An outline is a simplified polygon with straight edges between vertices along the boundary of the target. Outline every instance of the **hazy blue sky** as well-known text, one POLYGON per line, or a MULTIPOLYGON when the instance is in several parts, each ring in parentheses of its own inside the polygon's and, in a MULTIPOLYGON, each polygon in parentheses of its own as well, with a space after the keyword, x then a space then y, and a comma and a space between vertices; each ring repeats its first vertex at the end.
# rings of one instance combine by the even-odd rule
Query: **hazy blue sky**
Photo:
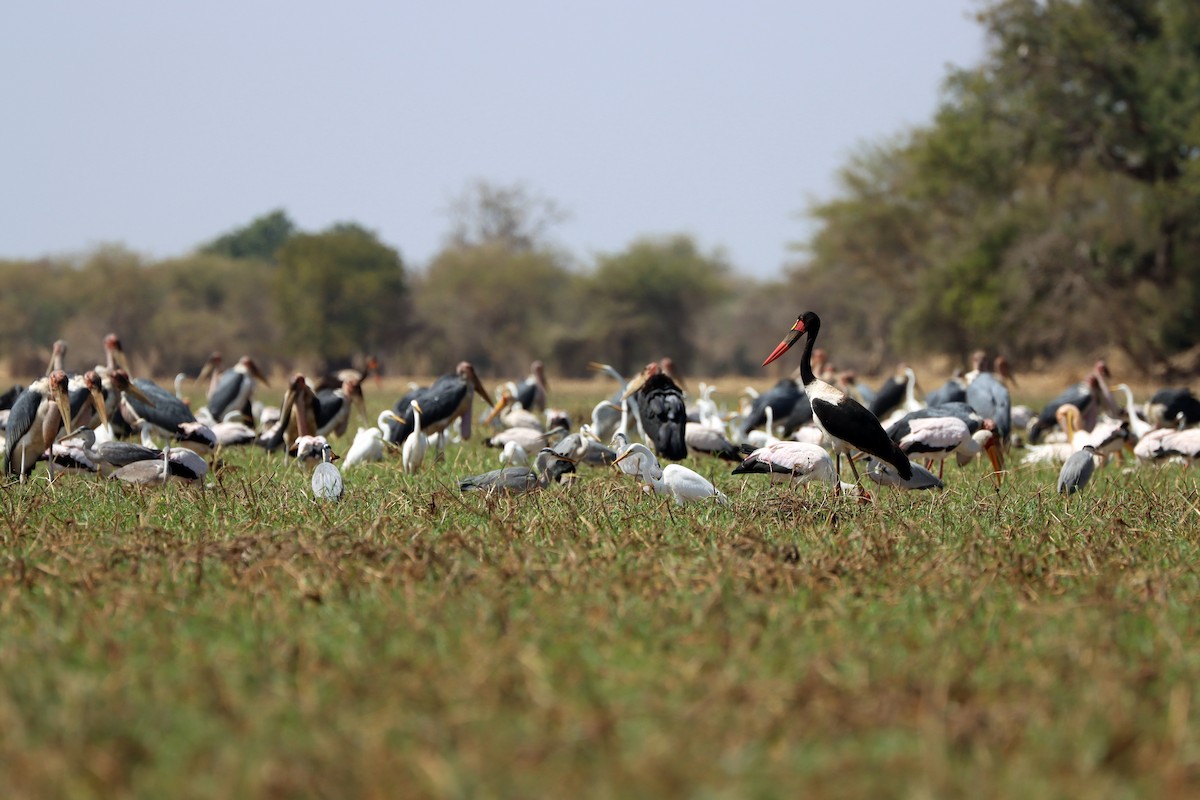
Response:
POLYGON ((54 0, 8 4, 0 14, 0 258, 81 252, 100 242, 117 242, 154 257, 175 255, 279 206, 307 231, 350 219, 375 230, 412 265, 425 265, 450 227, 445 208, 475 180, 522 185, 566 209, 572 217, 555 230, 555 240, 586 263, 597 252, 619 252, 639 236, 689 232, 707 249, 721 247, 738 271, 774 276, 807 230, 801 213, 811 199, 832 196, 835 172, 857 145, 929 121, 947 65, 974 65, 984 46, 970 0, 860 0, 727 3, 707 2, 341 2, 214 0, 199 2, 54 0))

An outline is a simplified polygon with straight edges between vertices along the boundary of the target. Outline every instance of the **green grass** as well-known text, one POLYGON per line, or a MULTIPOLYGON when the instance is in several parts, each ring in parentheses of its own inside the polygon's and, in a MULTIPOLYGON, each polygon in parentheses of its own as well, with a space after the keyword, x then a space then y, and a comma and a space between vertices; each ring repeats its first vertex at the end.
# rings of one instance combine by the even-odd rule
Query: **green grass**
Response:
POLYGON ((395 461, 350 472, 341 505, 318 504, 310 498, 307 474, 257 451, 237 451, 209 489, 138 490, 74 476, 48 487, 44 479, 0 491, 0 781, 6 797, 435 796, 439 797, 1182 796, 1200 792, 1200 650, 1198 642, 1200 495, 1194 473, 1174 466, 1100 470, 1084 494, 1067 502, 1053 492, 1053 469, 1016 469, 998 494, 980 465, 948 471, 948 490, 934 495, 873 488, 873 504, 730 474, 724 462, 689 461, 729 494, 735 505, 676 507, 639 492, 628 478, 590 469, 574 485, 516 499, 458 495, 456 478, 495 466, 496 453, 473 440, 417 476, 404 476, 395 461))

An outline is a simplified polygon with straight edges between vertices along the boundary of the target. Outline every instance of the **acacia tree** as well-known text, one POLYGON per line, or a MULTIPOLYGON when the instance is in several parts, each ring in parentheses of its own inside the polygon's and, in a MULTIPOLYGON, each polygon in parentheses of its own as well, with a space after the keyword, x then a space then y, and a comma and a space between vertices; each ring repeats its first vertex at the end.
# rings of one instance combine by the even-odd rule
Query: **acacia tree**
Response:
POLYGON ((284 353, 298 357, 316 357, 330 364, 346 360, 359 353, 395 349, 406 328, 408 315, 405 275, 399 252, 380 241, 373 233, 356 225, 340 224, 322 233, 293 235, 278 252, 273 295, 282 330, 284 353))
POLYGON ((1195 323, 1199 296, 1200 208, 1195 201, 1200 158, 1200 6, 1181 0, 1130 2, 1123 0, 996 0, 979 13, 990 43, 981 66, 951 73, 934 123, 853 162, 843 174, 843 196, 813 209, 822 227, 813 242, 811 259, 796 276, 846 308, 879 349, 914 348, 960 355, 977 346, 1001 347, 1025 356, 1050 355, 1116 345, 1141 362, 1164 360, 1170 352, 1200 341, 1195 323))
POLYGON ((233 230, 199 247, 198 251, 205 254, 224 256, 235 259, 256 259, 266 261, 273 261, 279 249, 296 231, 296 226, 283 209, 277 209, 253 220, 245 226, 233 230))
POLYGON ((662 239, 646 238, 636 241, 621 253, 599 257, 595 272, 585 279, 588 304, 578 307, 589 314, 589 338, 600 351, 593 357, 613 364, 623 371, 634 371, 650 361, 668 354, 685 368, 691 368, 698 352, 695 326, 715 301, 726 293, 729 265, 719 253, 702 254, 690 236, 679 235, 662 239))

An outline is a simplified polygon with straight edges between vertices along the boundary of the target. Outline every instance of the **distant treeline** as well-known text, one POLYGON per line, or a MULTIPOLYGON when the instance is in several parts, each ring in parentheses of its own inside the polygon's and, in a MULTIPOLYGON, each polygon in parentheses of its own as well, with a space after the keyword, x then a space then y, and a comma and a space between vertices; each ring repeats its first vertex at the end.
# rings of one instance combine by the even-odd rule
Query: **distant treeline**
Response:
POLYGON ((536 357, 555 375, 583 375, 589 360, 609 362, 628 373, 666 354, 691 373, 761 375, 760 360, 800 311, 815 309, 827 322, 822 339, 839 365, 871 373, 900 359, 943 354, 963 364, 977 347, 1005 353, 1019 367, 1119 350, 1148 371, 1160 372, 1200 342, 1200 4, 1185 0, 1037 2, 1033 0, 992 0, 978 11, 988 45, 982 64, 950 72, 933 122, 860 149, 842 170, 840 194, 807 210, 819 225, 781 281, 756 281, 737 275, 719 252, 705 253, 687 236, 642 239, 584 265, 553 245, 548 233, 562 216, 553 203, 528 195, 523 188, 477 184, 457 204, 443 251, 420 271, 403 263, 400 253, 360 226, 346 223, 317 233, 297 231, 284 211, 274 211, 179 258, 154 263, 120 247, 102 248, 76 259, 0 263, 0 349, 18 375, 40 370, 55 339, 66 338, 82 364, 99 359, 101 336, 115 330, 147 369, 161 373, 196 370, 211 351, 254 355, 277 366, 316 369, 376 355, 392 373, 439 373, 468 358, 485 374, 520 375, 536 357))

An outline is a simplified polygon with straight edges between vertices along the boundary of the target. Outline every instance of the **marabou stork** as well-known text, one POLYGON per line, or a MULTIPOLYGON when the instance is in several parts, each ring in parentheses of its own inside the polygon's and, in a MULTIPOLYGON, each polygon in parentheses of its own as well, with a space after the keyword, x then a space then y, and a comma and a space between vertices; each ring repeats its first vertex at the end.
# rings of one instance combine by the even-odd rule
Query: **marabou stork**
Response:
POLYGON ((546 380, 543 362, 538 359, 531 363, 530 374, 523 380, 514 386, 513 394, 515 401, 520 403, 522 407, 528 411, 542 411, 546 408, 548 385, 546 380))
POLYGON ((397 416, 404 417, 401 424, 390 423, 388 440, 396 443, 403 442, 412 431, 414 419, 410 401, 416 399, 423 410, 421 424, 425 434, 434 434, 444 431, 456 420, 461 420, 461 435, 463 440, 469 440, 471 431, 473 395, 477 394, 487 402, 489 408, 493 407, 493 401, 469 362, 463 361, 458 364, 455 373, 441 376, 429 387, 415 390, 404 396, 393 408, 397 416))
POLYGON ((335 389, 318 391, 311 398, 313 405, 313 415, 316 426, 316 434, 323 436, 342 436, 346 432, 353 409, 356 405, 363 420, 367 420, 365 401, 361 386, 361 378, 354 376, 347 376, 340 387, 335 389))
POLYGON ((525 493, 544 488, 552 483, 562 483, 565 475, 575 472, 575 463, 548 448, 541 448, 536 459, 534 468, 524 467, 505 467, 482 474, 461 479, 459 483, 460 492, 481 491, 488 493, 511 494, 525 493))
POLYGON ((121 390, 121 414, 131 428, 144 430, 175 441, 185 448, 201 453, 208 453, 218 445, 217 439, 210 428, 197 421, 190 408, 173 394, 147 379, 138 378, 132 380, 128 387, 121 390), (137 393, 129 388, 137 388, 137 393))
POLYGON ((687 457, 686 435, 687 423, 687 412, 681 389, 662 369, 658 363, 652 361, 626 388, 623 398, 636 397, 641 423, 660 458, 677 461, 687 457))
POLYGON ((949 379, 941 386, 927 393, 925 399, 928 406, 935 406, 950 402, 968 402, 966 383, 962 377, 955 375, 949 379))
MULTIPOLYGON (((915 378, 911 369, 906 364, 900 363, 896 370, 879 388, 869 406, 869 411, 880 420, 905 403, 906 396, 911 396, 914 388, 915 378)), ((910 411, 915 409, 905 409, 910 411)))
MULTIPOLYGON (((811 406, 807 397, 796 381, 790 378, 782 378, 773 387, 753 398, 749 411, 739 425, 741 437, 745 439, 751 431, 764 426, 768 408, 774 421, 781 422, 786 421, 786 426, 792 426, 791 430, 784 432, 785 437, 812 417, 811 406)), ((774 431, 768 432, 774 437, 774 431)))
POLYGON ((211 373, 212 379, 207 396, 207 408, 214 420, 223 420, 229 411, 239 411, 252 419, 253 415, 249 408, 256 380, 269 388, 270 383, 250 356, 243 356, 235 366, 222 372, 218 372, 217 365, 219 361, 214 362, 214 358, 219 359, 219 354, 215 354, 205 364, 197 380, 202 380, 211 373))
POLYGON ((94 428, 97 424, 108 425, 106 402, 103 392, 103 382, 97 371, 93 369, 81 375, 70 377, 68 384, 69 407, 71 415, 70 430, 85 427, 94 428))
MULTIPOLYGON (((810 310, 799 317, 788 335, 763 362, 764 367, 778 358, 795 344, 801 336, 806 334, 806 343, 801 362, 801 377, 805 391, 811 402, 816 422, 834 442, 839 462, 843 449, 855 449, 872 455, 892 465, 903 479, 912 478, 912 471, 908 457, 888 436, 875 415, 841 391, 813 374, 811 363, 812 350, 820 328, 820 318, 810 310)), ((859 475, 852 459, 851 468, 858 482, 859 475)))
POLYGON ((1105 379, 1108 375, 1108 370, 1104 360, 1098 360, 1085 380, 1069 388, 1046 404, 1028 430, 1029 443, 1037 444, 1044 432, 1056 425, 1058 408, 1065 404, 1073 405, 1080 411, 1083 429, 1090 430, 1095 426, 1102 404, 1115 416, 1120 416, 1120 411, 1108 390, 1105 379))
MULTIPOLYGON (((37 461, 45 457, 47 451, 71 419, 68 391, 68 377, 64 371, 56 370, 49 375, 31 384, 17 399, 12 408, 7 421, 5 443, 6 473, 23 477, 32 473, 37 461)), ((53 478, 53 466, 49 471, 53 478)))
POLYGON ((162 458, 133 462, 112 472, 108 478, 135 485, 162 485, 172 478, 191 484, 199 482, 206 475, 208 467, 204 459, 189 449, 172 448, 168 445, 162 449, 162 458))
POLYGON ((280 408, 279 417, 259 435, 258 444, 271 452, 275 451, 285 444, 289 446, 298 436, 315 434, 316 422, 314 410, 315 396, 303 375, 295 372, 289 380, 280 408))

